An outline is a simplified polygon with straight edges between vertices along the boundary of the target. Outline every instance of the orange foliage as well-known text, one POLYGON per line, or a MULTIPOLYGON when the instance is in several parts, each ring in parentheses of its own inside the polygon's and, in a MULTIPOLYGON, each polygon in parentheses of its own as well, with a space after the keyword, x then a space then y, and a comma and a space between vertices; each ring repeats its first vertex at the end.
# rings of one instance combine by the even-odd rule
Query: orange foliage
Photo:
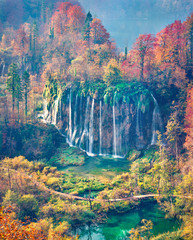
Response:
POLYGON ((92 39, 95 44, 102 44, 108 41, 110 36, 108 32, 106 30, 102 24, 100 19, 94 18, 90 26, 91 28, 91 35, 92 39))
POLYGON ((142 80, 143 80, 144 76, 147 78, 151 71, 154 60, 154 49, 156 45, 156 41, 157 39, 151 34, 145 34, 139 36, 133 46, 133 48, 130 52, 128 58, 123 62, 122 67, 123 73, 130 79, 136 78, 142 80))
POLYGON ((47 238, 41 233, 34 228, 30 228, 30 230, 27 225, 23 225, 23 223, 22 222, 18 220, 13 218, 11 215, 11 211, 9 210, 5 212, 4 213, 3 208, 0 208, 0 239, 5 240, 24 240, 22 239, 34 240, 38 239, 39 240, 43 240, 47 238))
POLYGON ((164 63, 174 63, 178 65, 184 65, 184 62, 186 58, 186 52, 184 51, 186 46, 186 41, 184 33, 185 33, 185 28, 184 24, 179 21, 175 21, 174 23, 169 25, 157 34, 157 39, 158 39, 157 43, 156 54, 156 58, 159 64, 164 63))
POLYGON ((82 10, 80 6, 75 5, 75 6, 70 7, 68 11, 69 21, 68 20, 68 25, 71 29, 80 30, 81 30, 81 26, 82 27, 85 20, 85 15, 82 10))
POLYGON ((16 38, 13 45, 14 46, 15 54, 21 56, 22 56, 22 55, 27 53, 29 49, 29 37, 26 32, 25 33, 24 27, 21 27, 17 32, 16 38))
POLYGON ((187 135, 186 138, 184 146, 187 148, 192 158, 193 156, 193 88, 192 88, 188 91, 187 104, 185 119, 185 131, 187 135))
POLYGON ((58 36, 63 35, 69 28, 75 30, 76 30, 82 27, 85 19, 85 15, 81 7, 76 5, 72 5, 71 3, 67 2, 63 3, 61 3, 58 8, 55 12, 52 17, 52 26, 54 27, 55 35, 58 36))
POLYGON ((73 6, 71 3, 67 2, 63 3, 61 3, 58 8, 54 13, 52 17, 52 26, 54 27, 55 35, 59 35, 64 33, 65 32, 67 28, 68 18, 68 9, 73 6))

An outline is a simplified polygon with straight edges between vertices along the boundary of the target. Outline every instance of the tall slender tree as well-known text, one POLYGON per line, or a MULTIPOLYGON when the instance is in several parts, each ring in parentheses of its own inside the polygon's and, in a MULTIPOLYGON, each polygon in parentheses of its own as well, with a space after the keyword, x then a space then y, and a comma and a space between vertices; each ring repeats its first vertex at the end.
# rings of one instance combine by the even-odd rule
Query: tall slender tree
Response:
POLYGON ((18 69, 17 65, 13 63, 13 64, 10 65, 8 71, 7 86, 7 90, 11 93, 12 97, 12 111, 14 112, 15 105, 16 93, 16 85, 19 78, 18 77, 18 69))
POLYGON ((14 113, 15 101, 16 101, 18 113, 18 122, 19 120, 19 104, 22 100, 22 92, 21 79, 18 73, 18 68, 16 64, 14 63, 10 65, 8 71, 7 86, 7 90, 11 93, 12 97, 12 110, 14 113))
POLYGON ((83 41, 84 39, 87 43, 89 47, 90 45, 90 37, 91 39, 90 32, 91 28, 90 25, 93 19, 91 14, 90 11, 89 11, 86 17, 85 23, 83 29, 83 41))
POLYGON ((191 16, 188 17, 185 23, 186 25, 187 32, 188 44, 188 51, 189 59, 188 59, 191 63, 192 65, 193 63, 192 64, 193 60, 193 14, 192 12, 191 16))
POLYGON ((37 69, 37 56, 38 58, 37 53, 37 43, 38 33, 38 29, 36 21, 35 20, 32 27, 31 38, 31 45, 30 43, 31 47, 30 45, 31 49, 31 64, 32 72, 35 73, 37 69))
POLYGON ((46 11, 45 0, 42 0, 41 5, 41 17, 44 24, 46 21, 46 11))
POLYGON ((23 99, 23 94, 22 90, 21 79, 19 75, 17 73, 16 80, 16 84, 15 88, 16 92, 16 101, 17 107, 18 117, 18 121, 19 123, 20 115, 20 103, 23 99))
POLYGON ((25 106, 25 116, 27 122, 27 116, 28 104, 27 106, 28 99, 28 95, 30 88, 30 76, 28 72, 26 70, 23 74, 22 78, 23 82, 23 90, 24 94, 25 106))

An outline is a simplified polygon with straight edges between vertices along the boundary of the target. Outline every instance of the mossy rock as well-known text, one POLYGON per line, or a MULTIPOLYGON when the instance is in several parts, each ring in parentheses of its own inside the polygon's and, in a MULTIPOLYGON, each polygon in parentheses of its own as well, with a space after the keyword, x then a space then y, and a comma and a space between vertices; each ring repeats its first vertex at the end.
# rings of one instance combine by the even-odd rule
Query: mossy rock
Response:
POLYGON ((65 167, 71 165, 79 165, 79 166, 84 164, 85 162, 85 153, 76 148, 69 148, 71 147, 66 148, 63 146, 59 148, 58 147, 57 153, 50 159, 49 163, 56 166, 61 167, 65 167))
POLYGON ((141 151, 133 150, 131 150, 128 154, 127 159, 131 162, 132 162, 138 159, 141 155, 141 151))

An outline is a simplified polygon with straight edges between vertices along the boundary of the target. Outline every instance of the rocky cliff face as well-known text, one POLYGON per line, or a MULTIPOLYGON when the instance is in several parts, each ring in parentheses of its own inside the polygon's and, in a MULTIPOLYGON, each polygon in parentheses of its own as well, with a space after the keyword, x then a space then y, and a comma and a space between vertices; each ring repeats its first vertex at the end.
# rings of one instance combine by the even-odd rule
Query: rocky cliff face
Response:
POLYGON ((162 124, 158 105, 156 99, 147 91, 133 91, 129 89, 124 96, 122 91, 107 92, 103 96, 99 96, 96 94, 92 96, 83 94, 79 91, 70 88, 65 90, 61 98, 57 98, 48 111, 46 105, 43 117, 45 122, 55 124, 62 135, 65 136, 69 145, 76 146, 87 152, 88 155, 103 154, 109 154, 118 157, 123 157, 131 148, 142 149, 152 144, 156 144, 156 130, 162 131, 162 124))

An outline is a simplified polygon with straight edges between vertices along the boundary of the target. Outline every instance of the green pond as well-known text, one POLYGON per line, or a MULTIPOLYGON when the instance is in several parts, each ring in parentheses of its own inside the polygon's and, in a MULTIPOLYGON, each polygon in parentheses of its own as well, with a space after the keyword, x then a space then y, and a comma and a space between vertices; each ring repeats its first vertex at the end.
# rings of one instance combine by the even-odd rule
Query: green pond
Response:
POLYGON ((153 228, 151 231, 152 235, 156 236, 156 235, 170 231, 171 232, 177 230, 180 226, 180 222, 176 219, 165 219, 165 214, 154 201, 150 203, 145 203, 141 205, 138 209, 133 210, 128 213, 122 214, 116 214, 110 215, 106 223, 100 225, 96 225, 86 226, 80 227, 73 232, 74 235, 78 234, 80 240, 119 240, 128 239, 129 231, 133 228, 137 227, 140 223, 142 219, 152 220, 153 224, 153 228))
MULTIPOLYGON (((80 240, 119 240, 128 239, 128 234, 131 229, 136 227, 140 225, 142 219, 152 220, 153 224, 153 228, 151 231, 152 235, 156 236, 156 235, 177 230, 180 226, 180 222, 176 219, 166 219, 165 214, 160 208, 158 204, 154 201, 150 201, 146 202, 145 201, 136 208, 127 213, 121 214, 114 213, 114 214, 108 216, 108 219, 106 223, 98 225, 84 226, 76 228, 73 232, 73 236, 78 235, 80 240)), ((110 156, 98 156, 90 157, 85 154, 81 156, 84 162, 81 166, 69 166, 61 168, 61 170, 84 176, 89 175, 102 175, 107 177, 112 178, 118 174, 129 171, 130 166, 130 162, 126 159, 122 158, 115 159, 110 156)), ((65 152, 71 160, 76 159, 77 160, 79 154, 79 150, 75 148, 66 148, 65 152)), ((94 197, 97 193, 93 193, 94 197)), ((82 195, 86 197, 85 193, 82 195)))
POLYGON ((107 155, 108 156, 95 156, 93 157, 85 156, 85 162, 83 165, 79 166, 69 166, 62 169, 63 170, 68 172, 72 172, 76 174, 85 175, 105 175, 110 176, 110 173, 115 173, 111 175, 113 175, 122 174, 120 173, 125 172, 129 170, 130 163, 127 159, 123 158, 119 158, 117 159, 107 155))

